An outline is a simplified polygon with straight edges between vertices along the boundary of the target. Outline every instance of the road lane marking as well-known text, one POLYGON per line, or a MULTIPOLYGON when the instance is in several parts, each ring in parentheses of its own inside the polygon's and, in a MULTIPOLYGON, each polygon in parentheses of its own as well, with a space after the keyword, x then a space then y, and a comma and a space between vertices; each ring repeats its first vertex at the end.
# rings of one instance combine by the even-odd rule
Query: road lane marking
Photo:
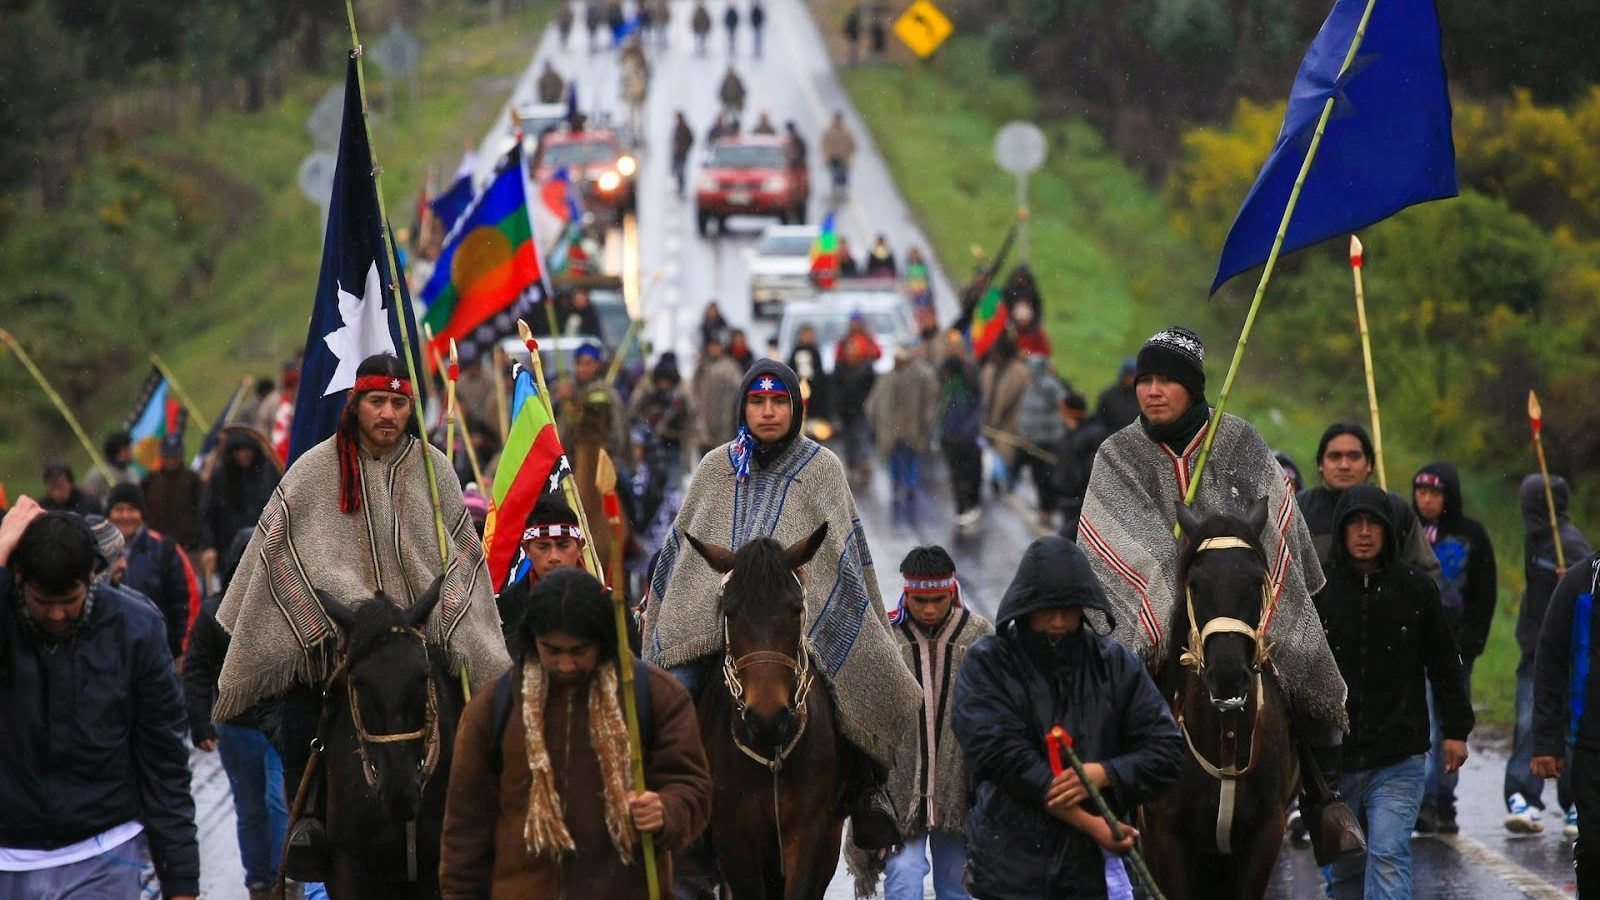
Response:
POLYGON ((1539 900, 1570 900, 1570 895, 1559 887, 1552 884, 1534 872, 1514 862, 1475 839, 1463 834, 1451 835, 1436 835, 1437 839, 1448 845, 1465 860, 1478 866, 1523 892, 1525 896, 1539 900))

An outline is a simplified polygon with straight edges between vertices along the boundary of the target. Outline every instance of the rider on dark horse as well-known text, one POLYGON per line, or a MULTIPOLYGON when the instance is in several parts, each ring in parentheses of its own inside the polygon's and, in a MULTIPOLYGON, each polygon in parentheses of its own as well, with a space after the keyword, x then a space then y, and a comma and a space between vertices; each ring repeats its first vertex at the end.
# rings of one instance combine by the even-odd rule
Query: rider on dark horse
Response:
MULTIPOLYGON (((1175 506, 1189 487, 1211 410, 1205 400, 1204 348, 1197 334, 1174 326, 1151 337, 1138 353, 1135 385, 1141 412, 1139 418, 1107 439, 1098 452, 1085 499, 1078 538, 1118 614, 1114 637, 1154 667, 1167 657, 1173 635, 1168 634, 1179 601, 1175 577, 1180 546, 1174 535, 1175 506)), ((1271 575, 1271 600, 1258 627, 1270 639, 1275 670, 1290 700, 1293 734, 1301 752, 1302 806, 1320 865, 1363 849, 1359 825, 1337 792, 1340 746, 1346 726, 1345 687, 1310 598, 1324 583, 1311 538, 1285 475, 1262 437, 1244 420, 1224 414, 1192 507, 1198 518, 1224 514, 1244 518, 1252 503, 1266 497, 1269 513, 1261 537, 1271 575)))
POLYGON ((875 572, 842 464, 833 453, 802 434, 803 416, 799 377, 784 364, 763 358, 750 369, 733 401, 740 405, 738 437, 710 451, 698 465, 671 536, 660 552, 647 603, 643 632, 644 657, 673 671, 692 693, 718 689, 715 660, 723 651, 723 627, 718 614, 719 576, 681 538, 684 533, 737 548, 758 537, 770 537, 787 546, 808 536, 824 521, 830 528, 805 577, 808 648, 829 686, 852 757, 853 785, 845 796, 856 845, 878 851, 901 843, 896 815, 884 785, 897 748, 915 717, 921 695, 885 625, 875 572))
MULTIPOLYGON (((322 685, 336 667, 339 654, 337 627, 323 610, 314 589, 351 608, 381 591, 402 608, 417 602, 442 575, 441 600, 424 627, 428 641, 448 649, 475 688, 502 673, 509 664, 479 540, 446 456, 420 439, 412 405, 413 389, 403 361, 384 353, 361 362, 349 387, 349 398, 335 435, 305 452, 287 472, 269 502, 216 616, 232 638, 221 672, 213 721, 224 721, 265 698, 282 697, 279 749, 283 756, 286 795, 292 797, 299 786, 320 719, 322 685), (423 455, 431 452, 444 520, 451 541, 449 566, 441 564, 423 455)), ((319 810, 310 805, 289 833, 288 876, 299 881, 324 881, 329 850, 319 810)), ((314 803, 319 791, 307 791, 308 803, 314 803)))

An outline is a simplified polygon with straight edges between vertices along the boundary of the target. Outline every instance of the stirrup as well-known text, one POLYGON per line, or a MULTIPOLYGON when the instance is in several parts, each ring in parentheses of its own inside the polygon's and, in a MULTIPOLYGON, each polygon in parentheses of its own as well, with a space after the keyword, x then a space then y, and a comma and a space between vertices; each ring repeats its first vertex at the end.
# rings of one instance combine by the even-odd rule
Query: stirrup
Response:
POLYGON ((1334 799, 1317 808, 1302 811, 1303 818, 1307 819, 1311 834, 1314 855, 1318 866, 1327 866, 1337 861, 1363 855, 1368 849, 1362 829, 1352 810, 1342 800, 1334 799))
POLYGON ((323 823, 318 818, 302 815, 290 830, 285 840, 285 873, 288 878, 300 883, 323 882, 330 878, 331 860, 330 847, 323 823))
POLYGON ((879 786, 869 789, 857 802, 851 812, 852 840, 856 847, 863 850, 888 850, 903 843, 892 802, 884 788, 879 786))

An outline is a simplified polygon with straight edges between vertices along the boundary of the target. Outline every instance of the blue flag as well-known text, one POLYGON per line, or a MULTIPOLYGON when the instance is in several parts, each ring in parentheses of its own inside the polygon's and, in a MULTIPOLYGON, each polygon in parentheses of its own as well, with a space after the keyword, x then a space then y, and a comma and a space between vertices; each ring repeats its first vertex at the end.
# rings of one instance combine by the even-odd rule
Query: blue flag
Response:
POLYGON ((1236 275, 1265 262, 1327 99, 1335 97, 1335 106, 1286 233, 1282 252, 1287 253, 1372 224, 1414 204, 1458 194, 1449 97, 1441 51, 1441 35, 1434 0, 1374 0, 1364 39, 1348 70, 1340 71, 1369 0, 1338 0, 1304 58, 1291 91, 1282 130, 1265 165, 1238 212, 1223 248, 1211 292, 1236 275))
MULTIPOLYGON (((292 465, 299 456, 334 433, 360 363, 369 356, 385 352, 398 355, 402 340, 390 285, 392 280, 373 174, 373 161, 362 116, 355 59, 348 61, 343 122, 325 233, 322 264, 304 352, 287 463, 292 465)), ((399 281, 401 305, 409 335, 418 334, 404 280, 399 281)))
POLYGON ((447 189, 428 202, 432 212, 441 222, 443 233, 449 234, 462 214, 467 210, 474 197, 472 175, 476 162, 476 156, 469 150, 464 156, 452 183, 447 189))

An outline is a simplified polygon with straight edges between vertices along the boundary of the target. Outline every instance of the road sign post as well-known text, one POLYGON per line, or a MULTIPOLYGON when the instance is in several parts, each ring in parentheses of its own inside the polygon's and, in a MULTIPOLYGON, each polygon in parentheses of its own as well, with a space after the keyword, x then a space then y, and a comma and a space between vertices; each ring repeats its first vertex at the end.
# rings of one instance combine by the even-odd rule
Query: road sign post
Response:
MULTIPOLYGON (((1044 133, 1032 122, 1014 121, 1003 126, 996 134, 993 149, 998 166, 1015 177, 1018 209, 1027 211, 1029 202, 1027 185, 1028 177, 1042 166, 1047 156, 1048 146, 1044 133)), ((1026 262, 1029 258, 1029 217, 1023 217, 1018 228, 1017 256, 1019 261, 1026 262)))

